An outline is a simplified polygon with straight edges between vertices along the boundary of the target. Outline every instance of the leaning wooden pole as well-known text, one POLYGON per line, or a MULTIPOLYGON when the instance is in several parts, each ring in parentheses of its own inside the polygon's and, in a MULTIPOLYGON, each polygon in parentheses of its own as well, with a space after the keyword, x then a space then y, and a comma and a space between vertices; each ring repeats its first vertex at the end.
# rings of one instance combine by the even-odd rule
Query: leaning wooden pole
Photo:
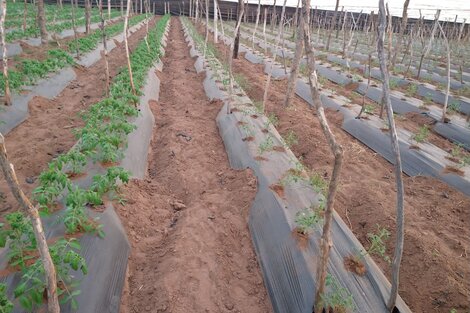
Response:
POLYGON ((334 13, 332 21, 331 19, 329 25, 329 31, 326 46, 326 50, 329 51, 330 42, 334 26, 336 26, 336 21, 338 10, 339 4, 339 0, 336 0, 335 10, 334 13))
POLYGON ((401 25, 399 30, 398 39, 396 45, 394 49, 394 52, 391 63, 391 68, 394 69, 396 62, 397 56, 401 49, 406 27, 407 27, 408 14, 407 12, 410 1, 411 0, 405 0, 402 14, 402 18, 401 25))
POLYGON ((258 0, 257 12, 255 25, 252 36, 252 48, 254 51, 254 47, 255 35, 258 27, 260 14, 261 4, 261 0, 258 0))
POLYGON ((110 76, 108 58, 108 53, 106 36, 105 25, 103 10, 103 0, 99 0, 99 10, 101 22, 101 26, 100 26, 102 34, 103 53, 105 65, 105 72, 106 84, 105 88, 106 96, 109 96, 110 82, 110 76))
POLYGON ((387 19, 385 9, 384 0, 379 0, 379 16, 377 49, 382 79, 383 96, 387 114, 389 126, 389 130, 394 158, 394 166, 396 181, 397 198, 396 199, 396 209, 397 213, 396 222, 397 231, 394 255, 392 265, 392 285, 390 297, 386 305, 391 313, 395 305, 398 294, 399 278, 399 271, 403 252, 404 238, 404 186, 402 176, 402 166, 398 139, 390 97, 389 76, 384 48, 386 21, 387 19))
POLYGON ((90 34, 91 30, 91 0, 85 0, 85 32, 86 34, 90 34))
POLYGON ((285 100, 283 106, 288 107, 294 93, 297 79, 299 70, 299 64, 302 57, 304 45, 303 40, 304 42, 303 34, 304 36, 304 19, 302 13, 299 18, 299 23, 297 23, 296 34, 296 45, 294 57, 292 61, 290 75, 288 82, 285 100))
POLYGON ((284 23, 285 9, 287 0, 284 0, 279 24, 279 29, 277 37, 275 43, 275 49, 273 54, 273 59, 271 62, 269 70, 268 75, 264 89, 263 101, 262 104, 263 112, 265 111, 266 103, 268 98, 268 94, 270 86, 274 64, 276 60, 278 49, 283 32, 284 23))
POLYGON ((8 70, 8 64, 7 51, 5 39, 5 28, 4 28, 6 17, 6 0, 0 0, 0 42, 2 50, 2 63, 3 67, 4 85, 4 93, 5 95, 4 100, 4 104, 8 106, 12 104, 11 101, 11 93, 9 85, 8 70))
POLYGON ((442 122, 448 122, 447 118, 446 117, 448 102, 450 90, 450 49, 448 39, 442 27, 438 21, 438 26, 443 37, 446 48, 447 55, 446 70, 447 81, 446 84, 446 90, 444 103, 442 111, 442 122))
POLYGON ((124 27, 124 39, 126 56, 129 75, 132 93, 136 96, 136 91, 133 80, 132 68, 131 66, 129 50, 128 39, 128 22, 130 13, 131 3, 132 0, 127 0, 126 15, 125 14, 124 27))
POLYGON ((218 11, 217 9, 218 5, 217 0, 213 0, 213 11, 214 29, 214 42, 217 43, 218 43, 218 11))
POLYGON ((342 147, 337 141, 329 126, 320 96, 319 92, 319 88, 315 66, 315 61, 314 50, 311 43, 311 38, 309 26, 309 22, 310 0, 302 0, 302 12, 304 20, 304 39, 305 51, 307 58, 307 63, 309 83, 310 90, 316 112, 323 132, 331 151, 334 156, 334 165, 329 185, 324 217, 323 233, 320 242, 321 251, 317 266, 317 273, 315 297, 315 301, 314 308, 315 312, 322 312, 323 306, 322 298, 325 290, 328 263, 330 250, 333 244, 331 236, 331 226, 333 218, 334 203, 339 181, 343 157, 343 151, 342 147))
POLYGON ((20 205, 21 210, 26 214, 31 221, 40 257, 44 267, 47 290, 47 309, 49 313, 59 313, 60 309, 57 291, 56 271, 51 257, 49 251, 38 209, 32 205, 32 204, 20 188, 13 165, 9 162, 6 149, 3 135, 0 132, 0 167, 2 168, 3 174, 13 195, 20 205))
POLYGON ((37 17, 38 25, 40 29, 41 41, 43 44, 47 43, 48 39, 48 35, 46 27, 46 20, 44 8, 44 0, 37 0, 37 17))
MULTIPOLYGON (((230 46, 229 59, 228 57, 229 67, 229 101, 227 107, 227 114, 231 114, 231 104, 233 101, 233 77, 232 73, 233 61, 235 49, 234 49, 236 38, 235 36, 234 38, 231 42, 230 46)), ((236 26, 233 34, 237 34, 239 31, 243 15, 244 15, 244 7, 240 8, 242 9, 238 13, 236 26)))
MULTIPOLYGON (((238 59, 239 46, 240 36, 240 27, 237 27, 235 31, 235 38, 233 46, 233 58, 238 59)), ((244 1, 242 0, 238 0, 237 13, 239 15, 243 15, 244 13, 244 1)))

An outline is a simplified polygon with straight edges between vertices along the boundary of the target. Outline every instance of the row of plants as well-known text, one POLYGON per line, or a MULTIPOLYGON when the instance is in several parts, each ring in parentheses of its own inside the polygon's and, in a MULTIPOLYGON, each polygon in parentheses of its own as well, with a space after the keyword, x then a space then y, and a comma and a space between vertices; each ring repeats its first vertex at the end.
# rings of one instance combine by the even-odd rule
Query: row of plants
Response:
MULTIPOLYGON (((98 30, 93 32, 89 35, 85 37, 78 38, 70 41, 68 44, 69 51, 78 51, 81 53, 85 53, 90 51, 96 48, 102 37, 102 33, 98 30)), ((107 39, 118 34, 122 31, 124 22, 120 22, 105 27, 105 33, 107 39)), ((129 18, 129 28, 143 21, 147 17, 144 15, 137 15, 129 18)))
MULTIPOLYGON (((452 143, 452 151, 449 151, 447 158, 454 162, 457 169, 467 166, 470 164, 469 158, 464 151, 464 146, 459 143, 452 143), (456 154, 455 151, 462 151, 456 154)), ((430 135, 431 131, 428 125, 423 125, 418 130, 410 139, 418 144, 426 141, 430 135)), ((407 86, 405 94, 409 97, 422 98, 417 95, 417 85, 412 83, 407 86)), ((447 112, 450 114, 458 114, 459 106, 458 102, 450 102, 447 107, 447 112)), ((376 107, 367 103, 362 110, 366 114, 372 115, 374 110, 376 107)), ((390 88, 398 87, 398 83, 391 77, 390 84, 390 88)), ((355 74, 352 77, 354 82, 362 81, 362 77, 355 74)), ((323 85, 327 79, 320 74, 318 77, 319 82, 323 85)), ((424 98, 423 103, 425 105, 432 103, 432 99, 424 98)), ((305 65, 300 63, 300 73, 305 75, 304 71, 305 65)), ((264 50, 255 45, 255 49, 261 53, 265 53, 264 50)), ((412 145, 412 149, 419 149, 419 145, 412 145)), ((387 130, 389 125, 386 125, 382 130, 387 130)), ((225 30, 227 34, 231 31, 225 30)), ((469 123, 466 127, 470 127, 469 123)))
MULTIPOLYGON (((71 53, 78 51, 82 53, 88 52, 96 48, 102 37, 102 33, 99 28, 87 36, 72 40, 68 44, 68 50, 60 49, 52 49, 47 52, 47 59, 40 61, 33 59, 28 59, 18 60, 17 68, 8 70, 8 77, 11 91, 17 91, 25 86, 34 84, 38 79, 43 78, 50 74, 75 63, 74 59, 71 53)), ((122 31, 124 22, 121 22, 105 27, 105 33, 108 38, 118 34, 122 31)), ((144 15, 137 15, 129 19, 129 25, 136 25, 146 18, 144 15)), ((3 92, 5 83, 3 73, 0 73, 0 87, 3 92)))
MULTIPOLYGON (((11 42, 16 40, 29 38, 36 37, 40 36, 40 30, 36 23, 32 23, 34 24, 27 26, 25 30, 21 29, 15 29, 11 31, 6 34, 5 38, 7 42, 11 42)), ((67 21, 59 23, 50 23, 46 25, 48 32, 55 33, 59 33, 65 30, 71 29, 73 28, 73 24, 71 20, 67 20, 67 21)), ((99 14, 91 17, 91 23, 96 23, 102 21, 99 14)), ((112 11, 111 18, 114 18, 120 16, 120 12, 116 11, 112 11)), ((85 26, 85 20, 81 20, 82 26, 85 26)), ((77 20, 77 27, 81 27, 80 26, 77 20)), ((106 15, 104 19, 108 19, 108 15, 106 15)))
MULTIPOLYGON (((8 0, 7 3, 7 10, 9 13, 7 17, 7 21, 11 20, 20 19, 24 18, 24 13, 25 5, 27 10, 26 15, 27 18, 35 18, 37 11, 37 6, 34 2, 30 3, 28 2, 26 3, 18 1, 12 1, 8 0)), ((62 7, 58 5, 54 4, 49 4, 45 3, 44 7, 46 18, 51 19, 53 18, 54 14, 58 13, 61 14, 70 14, 71 17, 72 7, 68 4, 64 4, 62 7)), ((85 13, 85 7, 75 7, 75 13, 85 13)), ((97 8, 92 8, 92 12, 97 12, 97 8)))
MULTIPOLYGON (((307 240, 314 231, 318 232, 317 236, 322 236, 326 202, 328 194, 328 183, 321 174, 306 167, 301 160, 294 159, 290 161, 295 165, 285 172, 276 184, 270 187, 282 196, 286 187, 290 185, 294 188, 303 188, 307 187, 313 189, 318 196, 318 201, 305 208, 300 209, 295 215, 296 233, 307 240)), ((346 269, 360 276, 366 275, 365 259, 366 255, 376 255, 391 265, 391 258, 386 252, 386 245, 391 233, 384 227, 376 224, 376 230, 368 233, 367 238, 370 246, 345 257, 344 261, 346 269)), ((357 310, 350 291, 342 286, 340 282, 328 272, 326 279, 326 292, 321 295, 322 306, 335 312, 351 312, 357 310)), ((274 136, 269 133, 269 125, 276 127, 279 118, 272 113, 267 116, 263 131, 267 136, 258 144, 259 161, 267 160, 262 155, 267 152, 276 151, 280 152, 299 143, 297 136, 292 129, 282 137, 282 148, 275 146, 274 136)), ((244 141, 251 141, 254 131, 247 118, 263 114, 263 104, 255 102, 253 106, 240 111, 244 116, 238 124, 245 135, 244 141)), ((249 89, 249 85, 243 79, 239 79, 249 89)), ((224 34, 231 33, 226 28, 224 34)))
MULTIPOLYGON (((76 238, 79 233, 91 233, 101 237, 105 235, 98 220, 89 216, 89 209, 103 203, 105 194, 116 195, 119 181, 126 183, 130 174, 122 168, 114 165, 122 159, 127 143, 127 135, 136 128, 128 119, 139 114, 137 109, 140 93, 134 94, 131 87, 129 72, 123 69, 115 78, 111 87, 109 97, 95 104, 81 114, 86 126, 75 131, 78 141, 77 145, 68 152, 50 162, 48 168, 39 175, 39 185, 33 192, 33 200, 39 207, 42 215, 49 216, 59 207, 61 202, 66 205, 63 214, 54 215, 58 223, 64 223, 68 239, 58 238, 49 248, 57 273, 58 288, 61 302, 71 304, 72 309, 76 309, 78 305, 75 297, 80 294, 77 282, 73 278, 77 270, 86 276, 87 268, 85 260, 80 254, 80 246, 76 238), (82 173, 89 160, 112 166, 108 167, 104 174, 95 175, 90 186, 86 188, 78 187, 71 178, 82 173)), ((22 273, 21 279, 14 289, 14 296, 25 310, 30 311, 42 305, 45 289, 44 268, 36 253, 37 249, 30 220, 18 211, 7 215, 4 223, 0 225, 0 246, 9 248, 7 256, 10 266, 22 273)), ((143 40, 133 52, 130 59, 136 90, 142 90, 148 71, 160 55, 160 44, 169 16, 164 16, 148 34, 147 39, 149 46, 143 40)), ((7 298, 5 285, 0 285, 0 312, 12 312, 13 303, 7 298)))
MULTIPOLYGON (((9 12, 5 25, 6 29, 14 28, 18 28, 22 27, 25 19, 27 24, 32 23, 36 23, 36 19, 37 9, 33 4, 28 4, 26 13, 25 17, 24 4, 22 3, 18 10, 11 13, 10 8, 10 3, 8 3, 7 11, 9 12)), ((72 19, 72 10, 70 5, 65 5, 61 8, 55 5, 45 5, 45 15, 46 21, 51 23, 64 21, 72 19)), ((83 19, 85 12, 84 8, 79 7, 74 10, 74 16, 82 16, 83 19)), ((99 8, 92 8, 91 12, 92 16, 95 15, 99 15, 99 8)))
MULTIPOLYGON (((319 230, 323 224, 323 217, 327 198, 328 184, 320 174, 315 172, 311 172, 298 160, 296 159, 291 161, 296 165, 284 174, 278 184, 271 187, 282 194, 285 187, 291 184, 299 184, 312 188, 318 195, 319 200, 317 204, 305 209, 300 210, 296 215, 297 233, 307 236, 316 228, 319 230)), ((338 280, 332 275, 328 273, 326 281, 327 291, 322 296, 322 300, 324 308, 334 308, 335 311, 343 312, 354 311, 355 307, 352 296, 348 290, 342 286, 338 280)), ((270 126, 276 127, 278 121, 278 117, 272 113, 267 116, 266 121, 263 125, 263 132, 266 136, 259 144, 257 150, 259 154, 255 159, 260 162, 266 160, 262 155, 271 151, 283 152, 287 149, 298 143, 297 135, 291 130, 281 139, 282 146, 276 146, 274 136, 269 132, 270 126)), ((254 139, 254 126, 249 122, 249 118, 253 118, 257 119, 265 113, 261 102, 254 102, 253 105, 240 110, 237 108, 232 110, 240 111, 243 116, 240 122, 237 123, 245 136, 242 140, 250 142, 254 139)), ((186 26, 199 51, 205 47, 204 39, 197 31, 193 24, 187 22, 186 26)), ((218 51, 211 43, 207 43, 206 51, 206 55, 215 58, 219 58, 219 62, 223 62, 223 58, 218 51)), ((235 82, 244 92, 249 86, 245 78, 235 74, 235 82)), ((215 71, 215 78, 223 77, 225 73, 219 76, 218 71, 215 71)), ((214 67, 210 66, 213 70, 221 67, 214 67)), ((207 61, 211 65, 216 62, 207 61)))

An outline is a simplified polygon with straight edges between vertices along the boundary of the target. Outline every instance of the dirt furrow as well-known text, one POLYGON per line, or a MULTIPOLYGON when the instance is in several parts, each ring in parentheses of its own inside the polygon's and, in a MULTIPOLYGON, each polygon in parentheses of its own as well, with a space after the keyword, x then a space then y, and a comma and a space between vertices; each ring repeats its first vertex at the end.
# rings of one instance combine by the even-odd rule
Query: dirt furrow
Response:
POLYGON ((231 169, 214 119, 221 107, 221 101, 209 102, 201 85, 205 74, 196 73, 185 42, 180 21, 173 18, 164 62, 164 70, 159 76, 162 82, 159 102, 150 104, 156 121, 149 159, 148 177, 143 181, 133 181, 123 189, 124 197, 128 199, 126 206, 117 206, 132 245, 132 254, 129 261, 128 282, 123 296, 121 312, 270 312, 271 310, 252 244, 247 224, 248 211, 256 193, 256 180, 250 170, 236 171, 231 169))

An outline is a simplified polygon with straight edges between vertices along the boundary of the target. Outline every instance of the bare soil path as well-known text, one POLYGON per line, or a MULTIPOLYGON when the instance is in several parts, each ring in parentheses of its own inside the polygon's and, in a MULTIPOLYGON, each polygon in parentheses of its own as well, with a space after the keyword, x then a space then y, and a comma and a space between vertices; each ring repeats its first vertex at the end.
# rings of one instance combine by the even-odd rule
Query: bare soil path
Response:
MULTIPOLYGON (((105 66, 104 59, 102 58, 89 68, 79 67, 74 68, 77 76, 55 99, 50 100, 39 96, 35 97, 29 102, 30 117, 6 135, 6 145, 10 160, 14 165, 18 178, 23 189, 29 193, 36 187, 37 177, 47 165, 49 161, 58 155, 68 151, 76 142, 76 138, 73 132, 74 128, 84 126, 78 113, 105 98, 105 66)), ((111 79, 116 76, 125 64, 125 53, 124 42, 109 52, 108 59, 111 79)), ((2 174, 0 174, 0 211, 2 215, 17 209, 17 205, 10 192, 2 174)), ((140 41, 145 35, 147 28, 143 27, 129 37, 129 46, 131 51, 135 49, 140 41)), ((149 26, 152 27, 156 20, 154 19, 149 26)))
POLYGON ((179 19, 172 18, 166 57, 163 58, 164 70, 159 75, 162 82, 159 103, 150 103, 156 121, 149 159, 148 177, 143 181, 133 181, 123 188, 123 193, 128 202, 125 206, 118 205, 118 210, 132 245, 132 252, 129 262, 127 285, 123 295, 121 309, 122 313, 145 312, 240 312, 247 313, 270 312, 271 309, 253 248, 247 224, 248 211, 256 192, 256 179, 249 170, 237 171, 231 169, 214 119, 221 108, 221 102, 210 102, 205 95, 202 83, 204 75, 195 72, 179 19))

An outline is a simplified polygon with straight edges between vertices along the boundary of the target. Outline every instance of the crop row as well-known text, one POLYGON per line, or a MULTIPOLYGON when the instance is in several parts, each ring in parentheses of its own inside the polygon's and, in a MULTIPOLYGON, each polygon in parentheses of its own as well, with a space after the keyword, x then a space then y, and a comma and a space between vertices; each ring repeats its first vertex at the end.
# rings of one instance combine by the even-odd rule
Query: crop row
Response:
MULTIPOLYGON (((25 30, 21 29, 16 29, 11 31, 6 34, 6 41, 10 42, 21 39, 36 37, 40 36, 40 31, 38 26, 33 23, 33 25, 28 26, 25 30)), ((73 29, 73 24, 71 20, 61 23, 55 23, 47 25, 47 29, 49 32, 58 33, 68 29, 73 29)), ((101 20, 99 15, 96 15, 91 18, 91 23, 96 23, 101 20)), ((120 15, 120 12, 115 11, 111 14, 111 18, 114 18, 120 15)), ((104 16, 107 20, 108 15, 104 16)))
MULTIPOLYGON (((39 79, 44 77, 50 73, 57 71, 65 67, 75 63, 71 53, 78 51, 83 54, 96 48, 102 37, 102 32, 98 29, 93 32, 89 35, 76 39, 71 40, 68 44, 68 49, 52 49, 48 51, 48 57, 41 61, 30 59, 19 60, 19 64, 8 72, 9 78, 9 82, 11 90, 20 90, 23 86, 32 85, 39 79)), ((122 32, 124 22, 121 22, 105 27, 106 38, 108 38, 122 32)), ((139 15, 131 18, 129 21, 130 26, 140 23, 145 17, 145 15, 139 15)), ((4 78, 3 73, 0 76, 0 87, 3 92, 4 89, 4 78)))
MULTIPOLYGON (((105 236, 98 221, 89 217, 89 208, 103 203, 103 197, 106 193, 116 191, 118 181, 127 182, 129 173, 114 164, 120 160, 127 145, 127 135, 135 129, 135 125, 129 122, 128 118, 139 115, 137 106, 139 95, 132 93, 129 72, 124 70, 116 76, 110 89, 110 95, 92 106, 82 114, 85 125, 82 129, 75 130, 78 142, 69 152, 58 157, 49 163, 48 168, 39 175, 39 185, 33 192, 33 200, 38 203, 42 215, 51 215, 62 201, 65 205, 65 210, 54 217, 64 224, 69 239, 58 239, 49 248, 56 268, 59 293, 62 302, 70 302, 73 310, 79 305, 74 298, 80 293, 73 279, 72 269, 87 274, 87 267, 83 257, 79 254, 80 246, 76 238, 79 233, 85 232, 105 236), (89 160, 110 165, 103 174, 94 176, 91 185, 87 188, 80 187, 71 178, 82 173, 89 160)), ((31 222, 21 213, 16 212, 7 215, 5 224, 0 225, 0 243, 9 247, 8 259, 11 266, 19 266, 23 276, 14 290, 14 296, 24 308, 30 311, 34 308, 42 305, 42 296, 45 292, 44 271, 41 260, 35 258, 36 243, 32 234, 31 222)), ((148 45, 142 40, 130 57, 136 90, 140 90, 144 84, 147 72, 161 55, 160 43, 169 17, 165 16, 159 20, 155 27, 149 31, 147 38, 148 45)), ((0 311, 9 313, 13 307, 4 294, 6 287, 0 285, 0 311)))

